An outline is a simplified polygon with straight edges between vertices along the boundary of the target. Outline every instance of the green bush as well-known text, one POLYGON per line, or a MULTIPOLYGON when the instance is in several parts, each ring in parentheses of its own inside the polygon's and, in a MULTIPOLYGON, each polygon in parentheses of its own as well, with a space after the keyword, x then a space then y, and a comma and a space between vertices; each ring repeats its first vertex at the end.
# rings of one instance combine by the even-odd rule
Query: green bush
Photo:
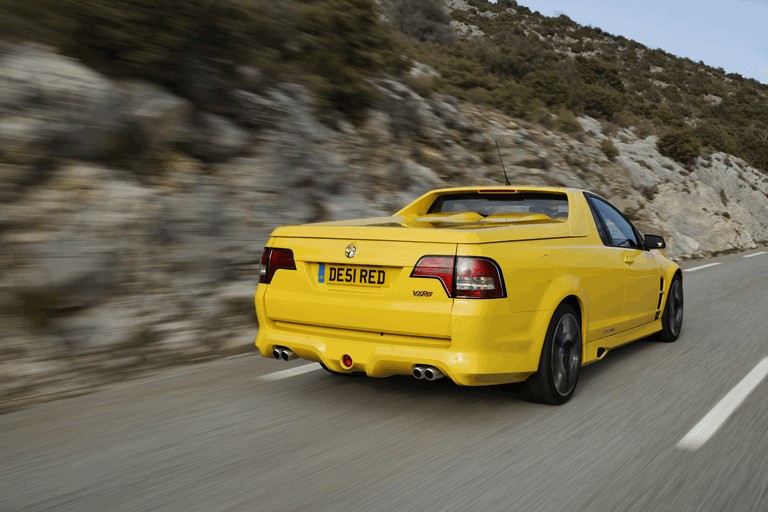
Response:
POLYGON ((632 129, 637 136, 643 138, 655 133, 655 128, 652 122, 646 118, 628 110, 625 110, 614 115, 614 122, 616 122, 618 126, 632 129))
POLYGON ((580 89, 576 100, 579 108, 586 114, 590 116, 602 119, 612 120, 615 113, 622 111, 624 104, 624 99, 622 95, 614 90, 602 86, 594 85, 586 85, 580 89))
POLYGON ((202 65, 218 74, 229 75, 236 65, 247 61, 250 53, 256 46, 253 34, 260 33, 261 22, 264 18, 258 5, 246 0, 187 0, 182 10, 175 0, 39 0, 24 12, 17 1, 4 0, 20 19, 32 22, 39 16, 35 30, 28 36, 57 46, 64 52, 111 76, 142 78, 158 82, 175 89, 202 65))
POLYGON ((432 94, 435 88, 436 77, 429 74, 420 74, 422 75, 413 76, 409 75, 404 78, 404 83, 416 93, 425 98, 431 97, 432 94))
POLYGON ((530 95, 528 89, 512 79, 502 81, 499 88, 496 90, 495 103, 496 107, 512 115, 524 117, 533 109, 528 98, 530 95))
POLYGON ((670 132, 660 138, 657 142, 657 149, 663 155, 685 165, 689 164, 700 155, 700 143, 691 130, 687 129, 679 129, 670 132))
POLYGON ((393 65, 392 52, 393 42, 385 28, 380 24, 374 0, 317 0, 299 6, 297 27, 302 36, 302 62, 304 69, 319 78, 312 82, 314 91, 325 103, 326 107, 340 111, 355 121, 363 118, 367 109, 371 107, 376 97, 375 90, 368 81, 369 77, 393 65))
POLYGON ((570 100, 570 85, 562 76, 562 74, 555 71, 545 70, 532 72, 523 79, 522 83, 531 89, 535 97, 541 100, 546 106, 558 106, 565 105, 570 100))
MULTIPOLYGON (((658 125, 677 128, 683 128, 685 125, 685 119, 680 116, 666 105, 656 105, 650 104, 647 109, 647 117, 649 117, 651 121, 658 125)), ((659 101, 663 101, 660 98, 659 101)))
POLYGON ((619 69, 614 65, 592 58, 576 57, 575 62, 576 71, 583 81, 588 84, 597 85, 615 90, 615 91, 624 92, 624 87, 619 69))
POLYGON ((396 68, 400 51, 396 48, 389 29, 381 24, 375 0, 286 0, 278 4, 267 0, 187 0, 182 5, 175 0, 38 0, 27 4, 14 0, 0 0, 4 13, 0 28, 12 39, 30 38, 58 47, 61 51, 110 76, 122 78, 137 78, 157 82, 207 108, 215 108, 224 98, 220 95, 236 83, 238 66, 257 66, 263 82, 292 81, 305 83, 318 95, 320 105, 329 110, 337 110, 352 118, 360 118, 375 99, 375 90, 369 83, 370 77, 396 68))
POLYGON ((561 109, 557 112, 557 116, 553 126, 554 129, 569 134, 574 134, 582 132, 582 127, 575 115, 571 112, 565 109, 561 109))
POLYGON ((700 142, 703 147, 718 151, 731 152, 737 149, 730 135, 719 125, 713 122, 702 122, 693 130, 696 137, 700 142))
POLYGON ((613 161, 620 154, 619 151, 610 139, 603 139, 600 144, 600 148, 603 153, 608 159, 608 160, 613 161))
POLYGON ((385 0, 381 2, 384 9, 397 29, 404 34, 415 39, 440 43, 449 43, 453 41, 453 33, 450 27, 451 18, 441 0, 385 0))

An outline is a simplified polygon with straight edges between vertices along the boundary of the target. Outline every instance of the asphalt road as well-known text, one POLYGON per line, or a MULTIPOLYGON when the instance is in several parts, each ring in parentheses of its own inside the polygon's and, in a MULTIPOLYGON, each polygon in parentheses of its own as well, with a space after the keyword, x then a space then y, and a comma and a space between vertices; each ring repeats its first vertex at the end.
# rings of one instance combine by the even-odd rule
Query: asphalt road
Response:
POLYGON ((768 381, 760 372, 768 363, 768 253, 748 258, 737 254, 684 265, 689 269, 716 262, 720 264, 685 273, 686 313, 683 335, 675 344, 641 341, 610 353, 604 360, 583 369, 576 396, 564 407, 543 406, 520 401, 514 387, 460 388, 444 380, 432 383, 403 377, 383 380, 331 376, 304 361, 278 362, 251 355, 166 372, 88 395, 30 407, 0 416, 0 511, 428 511, 768 511, 768 381), (722 425, 706 438, 688 444, 680 442, 707 416, 705 428, 722 425), (733 389, 742 389, 741 399, 733 398, 733 389), (296 374, 275 373, 298 367, 296 374))

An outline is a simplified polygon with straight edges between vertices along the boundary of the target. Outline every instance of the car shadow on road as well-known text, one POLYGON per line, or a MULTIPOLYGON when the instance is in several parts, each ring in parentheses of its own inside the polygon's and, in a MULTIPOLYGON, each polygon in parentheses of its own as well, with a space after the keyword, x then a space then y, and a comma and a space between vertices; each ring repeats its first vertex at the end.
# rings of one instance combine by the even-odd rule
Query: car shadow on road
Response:
MULTIPOLYGON (((426 403, 449 401, 455 406, 468 406, 480 403, 502 406, 525 403, 519 395, 520 383, 488 386, 459 386, 447 378, 431 382, 406 376, 394 376, 387 378, 369 378, 364 376, 330 375, 324 373, 315 375, 325 384, 346 392, 350 392, 364 400, 397 400, 401 399, 426 403)), ((620 373, 625 372, 630 367, 645 366, 653 363, 659 357, 665 357, 663 349, 669 345, 647 338, 612 350, 601 360, 582 368, 577 393, 583 393, 593 386, 600 387, 620 373)))
POLYGON ((579 387, 588 386, 594 383, 599 385, 601 379, 605 379, 617 372, 625 372, 628 368, 642 367, 655 363, 658 358, 667 358, 667 353, 664 349, 669 348, 669 344, 658 341, 652 336, 609 350, 603 359, 582 367, 579 382, 579 387))
POLYGON ((441 401, 449 401, 456 405, 475 405, 481 403, 500 405, 519 401, 515 384, 492 386, 459 386, 448 378, 444 378, 434 381, 418 380, 412 377, 398 375, 386 378, 353 377, 340 375, 324 375, 329 385, 343 387, 345 391, 349 391, 366 395, 371 399, 401 400, 416 401, 424 403, 433 403, 441 401))

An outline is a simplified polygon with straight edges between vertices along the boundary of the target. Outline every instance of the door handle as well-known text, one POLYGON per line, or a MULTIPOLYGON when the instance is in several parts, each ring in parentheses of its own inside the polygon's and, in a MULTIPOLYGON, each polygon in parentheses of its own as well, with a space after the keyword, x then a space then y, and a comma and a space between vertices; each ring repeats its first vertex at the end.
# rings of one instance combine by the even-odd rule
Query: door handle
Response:
POLYGON ((624 263, 628 264, 629 265, 633 264, 635 258, 629 255, 625 255, 623 258, 624 263))

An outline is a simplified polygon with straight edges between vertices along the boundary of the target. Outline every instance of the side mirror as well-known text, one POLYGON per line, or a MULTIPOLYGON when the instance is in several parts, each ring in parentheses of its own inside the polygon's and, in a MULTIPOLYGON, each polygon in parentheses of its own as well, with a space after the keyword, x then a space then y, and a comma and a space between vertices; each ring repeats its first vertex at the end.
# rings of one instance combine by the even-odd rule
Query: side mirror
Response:
POLYGON ((645 236, 645 242, 648 249, 663 249, 667 246, 663 238, 663 237, 655 235, 647 234, 645 236))

